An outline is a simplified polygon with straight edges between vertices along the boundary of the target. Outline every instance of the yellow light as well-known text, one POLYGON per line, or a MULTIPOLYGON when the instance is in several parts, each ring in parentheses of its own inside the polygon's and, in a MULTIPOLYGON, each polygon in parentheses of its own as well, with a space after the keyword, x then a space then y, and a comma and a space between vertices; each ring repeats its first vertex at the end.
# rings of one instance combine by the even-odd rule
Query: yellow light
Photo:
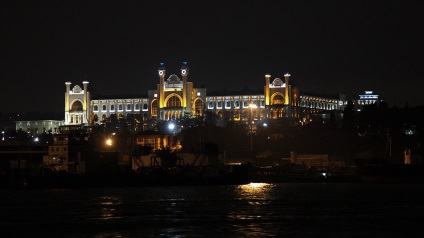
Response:
POLYGON ((252 103, 248 105, 250 106, 248 107, 253 108, 257 108, 257 105, 253 103, 252 103))
POLYGON ((264 183, 253 183, 253 182, 249 184, 250 187, 257 188, 263 187, 268 184, 264 183))
POLYGON ((112 146, 112 140, 110 138, 106 140, 106 145, 111 146, 112 146))

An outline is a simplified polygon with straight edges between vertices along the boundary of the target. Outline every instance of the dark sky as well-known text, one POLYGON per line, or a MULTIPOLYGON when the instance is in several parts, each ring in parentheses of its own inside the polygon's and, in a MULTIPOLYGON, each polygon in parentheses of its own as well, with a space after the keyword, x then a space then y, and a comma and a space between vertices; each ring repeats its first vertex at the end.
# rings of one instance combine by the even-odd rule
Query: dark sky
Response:
POLYGON ((2 2, 1 12, 1 73, 0 112, 22 111, 63 111, 65 82, 79 83, 86 79, 98 94, 145 94, 158 83, 157 70, 160 62, 165 62, 168 74, 178 74, 183 61, 188 61, 190 68, 189 80, 194 82, 195 87, 205 86, 209 90, 238 90, 246 86, 252 89, 264 88, 264 74, 269 73, 274 77, 283 77, 284 72, 290 72, 293 82, 303 91, 330 93, 342 92, 354 99, 365 90, 374 90, 392 106, 403 107, 407 101, 410 106, 423 105, 424 71, 424 7, 417 2, 399 1, 246 1, 10 1, 2 2))

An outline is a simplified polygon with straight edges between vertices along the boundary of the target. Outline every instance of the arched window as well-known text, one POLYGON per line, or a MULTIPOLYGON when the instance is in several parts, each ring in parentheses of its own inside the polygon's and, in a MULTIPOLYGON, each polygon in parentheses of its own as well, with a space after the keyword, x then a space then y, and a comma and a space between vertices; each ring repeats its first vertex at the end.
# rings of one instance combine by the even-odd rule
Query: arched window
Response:
POLYGON ((272 105, 280 105, 284 104, 284 98, 283 96, 278 94, 279 95, 276 95, 274 96, 272 101, 272 105))
POLYGON ((155 99, 152 101, 151 108, 151 115, 153 116, 157 116, 158 105, 158 101, 159 100, 155 99))
POLYGON ((102 105, 102 111, 106 111, 106 105, 102 105))
POLYGON ((110 105, 110 111, 114 111, 115 110, 114 105, 110 105))
POLYGON ((181 107, 181 103, 180 99, 177 96, 173 96, 169 98, 167 102, 167 107, 181 107))
POLYGON ((83 107, 82 108, 82 103, 80 101, 76 101, 72 104, 71 111, 82 111, 83 107))
POLYGON ((94 107, 93 111, 98 111, 98 105, 94 105, 94 107))
POLYGON ((234 118, 239 119, 240 119, 240 111, 239 110, 235 110, 234 113, 234 118))
POLYGON ((203 111, 203 103, 201 99, 197 99, 195 102, 195 115, 201 116, 203 111))

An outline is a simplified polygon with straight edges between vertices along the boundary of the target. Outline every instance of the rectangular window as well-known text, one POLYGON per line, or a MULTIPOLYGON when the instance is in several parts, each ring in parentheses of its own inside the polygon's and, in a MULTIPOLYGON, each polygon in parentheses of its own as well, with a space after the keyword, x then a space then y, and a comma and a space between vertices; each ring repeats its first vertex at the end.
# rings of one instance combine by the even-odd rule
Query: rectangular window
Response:
POLYGON ((208 105, 208 109, 213 109, 214 108, 213 103, 214 102, 209 102, 208 105))
POLYGON ((132 110, 131 109, 131 104, 127 104, 126 109, 128 111, 132 110))
POLYGON ((140 105, 141 104, 137 103, 135 105, 135 110, 138 110, 136 111, 140 110, 140 105))
POLYGON ((118 107, 118 111, 122 111, 123 109, 123 108, 122 104, 119 104, 118 107))
POLYGON ((226 101, 225 109, 226 108, 231 108, 231 101, 226 101))
POLYGON ((110 105, 110 111, 114 111, 115 110, 114 105, 110 105))
POLYGON ((222 101, 218 101, 217 104, 217 108, 222 108, 222 101))

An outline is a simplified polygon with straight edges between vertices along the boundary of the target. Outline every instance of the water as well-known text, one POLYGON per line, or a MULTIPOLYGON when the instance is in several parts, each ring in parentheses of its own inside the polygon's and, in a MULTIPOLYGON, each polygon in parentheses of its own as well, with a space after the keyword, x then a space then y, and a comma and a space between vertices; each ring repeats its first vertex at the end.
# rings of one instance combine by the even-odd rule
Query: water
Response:
POLYGON ((153 237, 421 237, 421 228, 424 215, 424 184, 328 184, 322 183, 294 184, 272 184, 216 186, 143 187, 135 188, 69 189, 31 190, 14 191, 10 190, 0 190, 0 237, 153 237))

